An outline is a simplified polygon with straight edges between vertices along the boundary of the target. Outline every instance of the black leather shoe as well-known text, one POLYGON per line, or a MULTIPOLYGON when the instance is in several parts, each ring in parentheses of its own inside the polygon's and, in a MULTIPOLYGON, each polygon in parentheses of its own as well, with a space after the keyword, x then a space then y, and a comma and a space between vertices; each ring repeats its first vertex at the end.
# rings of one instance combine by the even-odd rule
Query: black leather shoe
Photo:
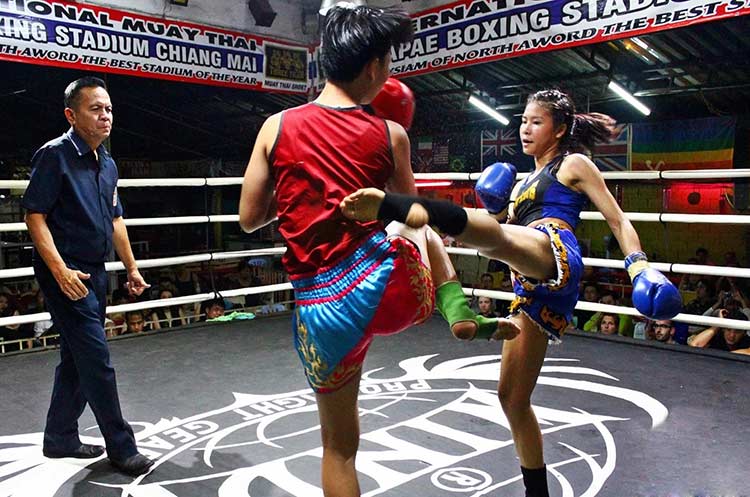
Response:
POLYGON ((138 476, 144 474, 150 469, 154 462, 143 455, 139 453, 135 454, 122 461, 118 461, 110 458, 111 465, 119 471, 130 476, 138 476))
POLYGON ((81 444, 78 448, 72 451, 65 452, 61 452, 43 449, 43 455, 48 458, 67 458, 90 459, 99 457, 105 452, 105 447, 87 444, 81 444))

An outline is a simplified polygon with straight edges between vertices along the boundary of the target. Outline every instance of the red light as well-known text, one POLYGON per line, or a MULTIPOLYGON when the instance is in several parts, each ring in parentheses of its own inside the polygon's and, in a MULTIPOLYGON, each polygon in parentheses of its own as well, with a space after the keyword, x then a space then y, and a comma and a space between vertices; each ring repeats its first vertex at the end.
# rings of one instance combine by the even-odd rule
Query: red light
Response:
POLYGON ((416 188, 438 188, 449 187, 453 185, 453 181, 416 181, 416 188))

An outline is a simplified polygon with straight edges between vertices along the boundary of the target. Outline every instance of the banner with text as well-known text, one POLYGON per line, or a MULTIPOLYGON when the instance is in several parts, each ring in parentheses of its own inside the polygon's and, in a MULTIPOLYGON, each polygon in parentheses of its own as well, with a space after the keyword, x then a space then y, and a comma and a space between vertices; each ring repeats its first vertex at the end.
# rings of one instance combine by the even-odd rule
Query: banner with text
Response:
POLYGON ((462 0, 411 15, 416 33, 414 41, 393 50, 392 70, 395 75, 404 76, 437 71, 511 57, 634 36, 730 17, 750 14, 750 0, 462 0))
POLYGON ((51 0, 0 0, 0 60, 46 65, 190 82, 278 92, 307 93, 309 86, 310 68, 313 64, 311 48, 256 36, 188 23, 145 16, 107 8, 51 0))

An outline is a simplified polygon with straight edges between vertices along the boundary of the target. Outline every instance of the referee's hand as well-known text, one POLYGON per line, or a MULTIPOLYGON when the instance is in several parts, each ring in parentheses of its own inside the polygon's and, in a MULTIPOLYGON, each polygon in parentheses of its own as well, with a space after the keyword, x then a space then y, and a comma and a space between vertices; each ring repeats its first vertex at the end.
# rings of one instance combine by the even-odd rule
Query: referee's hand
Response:
POLYGON ((90 279, 90 274, 82 272, 78 270, 66 268, 54 276, 62 292, 71 300, 76 301, 86 297, 89 292, 83 281, 90 279))

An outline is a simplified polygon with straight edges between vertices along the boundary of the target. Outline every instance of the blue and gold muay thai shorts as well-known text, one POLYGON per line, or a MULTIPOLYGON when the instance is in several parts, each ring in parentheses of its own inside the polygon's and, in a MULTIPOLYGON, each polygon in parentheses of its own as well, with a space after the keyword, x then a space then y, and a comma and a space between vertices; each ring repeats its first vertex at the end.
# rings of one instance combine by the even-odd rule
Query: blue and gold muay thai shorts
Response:
POLYGON ((398 236, 387 237, 383 232, 376 232, 349 256, 331 268, 310 277, 291 280, 295 291, 296 307, 293 322, 296 349, 303 364, 309 385, 318 393, 332 392, 338 389, 360 372, 366 352, 375 335, 385 335, 397 333, 430 317, 434 308, 434 287, 429 267, 425 266, 415 245, 406 239, 398 236))
POLYGON ((557 277, 553 280, 541 282, 524 276, 514 272, 513 287, 516 296, 510 307, 511 314, 522 312, 529 316, 553 341, 559 341, 567 329, 573 325, 573 312, 579 296, 579 284, 583 270, 583 264, 577 239, 573 232, 555 223, 544 223, 533 228, 548 234, 557 265, 557 277))

